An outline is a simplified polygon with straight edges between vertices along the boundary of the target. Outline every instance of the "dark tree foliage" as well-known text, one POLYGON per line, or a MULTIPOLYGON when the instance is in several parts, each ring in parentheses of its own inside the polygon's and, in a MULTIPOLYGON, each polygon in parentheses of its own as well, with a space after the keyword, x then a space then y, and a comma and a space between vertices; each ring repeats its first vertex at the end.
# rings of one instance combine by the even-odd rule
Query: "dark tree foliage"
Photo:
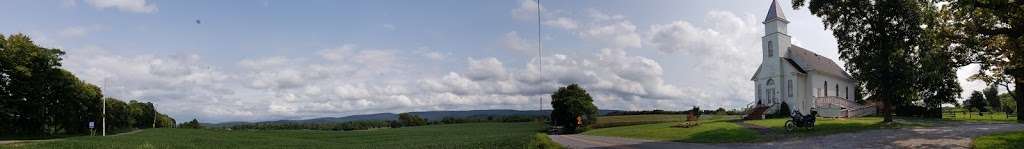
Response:
POLYGON ((923 100, 927 109, 938 109, 941 104, 954 102, 961 90, 956 81, 955 68, 968 64, 963 60, 967 55, 956 48, 950 48, 942 30, 945 26, 940 26, 934 2, 926 0, 910 0, 904 1, 888 0, 793 0, 794 9, 806 5, 811 13, 823 19, 824 26, 832 31, 838 42, 840 59, 846 61, 846 67, 853 77, 859 81, 859 87, 867 98, 880 100, 885 122, 892 122, 893 107, 909 105, 914 101, 923 100))
POLYGON ((180 124, 179 128, 185 128, 196 129, 200 129, 204 127, 199 122, 197 119, 194 119, 190 121, 185 123, 180 124))
POLYGON ((699 116, 703 113, 702 112, 698 106, 693 106, 691 110, 690 111, 690 112, 696 114, 694 115, 699 116))
MULTIPOLYGON (((969 49, 973 53, 972 60, 981 66, 979 73, 971 78, 983 80, 991 84, 997 84, 1002 86, 1010 92, 1009 83, 1016 87, 1024 86, 1024 14, 1024 2, 1017 0, 942 0, 949 3, 942 7, 946 25, 952 28, 946 31, 953 40, 948 43, 963 49, 969 49)), ((1010 95, 1018 103, 1024 102, 1024 90, 1015 89, 1010 95)), ((1016 109, 1024 109, 1024 104, 1017 104, 1016 109)), ((1024 117, 1017 116, 1017 121, 1024 122, 1024 117)), ((1024 114, 1024 111, 1016 110, 1018 115, 1024 114)))
POLYGON ((597 118, 597 107, 593 105, 593 98, 582 88, 576 84, 572 84, 568 86, 559 88, 556 92, 551 95, 552 100, 551 102, 553 109, 551 113, 551 118, 555 125, 560 126, 567 132, 579 132, 587 126, 596 122, 597 118), (577 119, 580 119, 581 124, 577 123, 577 119))
POLYGON ((994 85, 989 86, 991 87, 986 88, 982 91, 982 95, 983 94, 988 106, 994 111, 1003 111, 1001 101, 997 91, 998 87, 994 85))
POLYGON ((765 117, 772 118, 789 118, 791 115, 791 111, 792 111, 789 106, 786 102, 782 102, 780 105, 779 111, 776 112, 765 117))
POLYGON ((417 115, 408 113, 400 113, 398 119, 402 126, 420 126, 427 125, 427 120, 417 115))
POLYGON ((965 106, 970 107, 968 108, 974 109, 981 112, 986 112, 987 110, 985 107, 987 106, 987 102, 983 96, 982 92, 974 91, 966 101, 965 106))
MULTIPOLYGON (((0 136, 52 135, 65 134, 87 134, 91 131, 88 127, 88 122, 93 122, 98 127, 102 127, 102 104, 104 97, 100 88, 79 79, 69 71, 60 68, 63 52, 59 49, 44 48, 35 45, 29 37, 21 34, 7 36, 0 35, 0 136)), ((124 103, 110 99, 105 99, 110 101, 107 106, 118 109, 108 109, 107 119, 112 119, 113 123, 108 122, 108 129, 124 129, 132 126, 127 117, 131 112, 124 103)), ((147 103, 150 114, 156 113, 151 104, 147 103)))

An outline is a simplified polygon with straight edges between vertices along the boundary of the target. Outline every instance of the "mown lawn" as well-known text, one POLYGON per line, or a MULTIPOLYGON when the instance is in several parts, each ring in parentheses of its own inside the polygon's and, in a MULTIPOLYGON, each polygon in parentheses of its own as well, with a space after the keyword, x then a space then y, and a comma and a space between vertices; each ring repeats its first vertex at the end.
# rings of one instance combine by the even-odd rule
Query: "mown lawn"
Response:
POLYGON ((148 129, 135 134, 107 137, 93 137, 89 136, 66 138, 62 140, 48 142, 26 143, 0 146, 0 148, 167 148, 171 149, 184 148, 214 148, 218 149, 237 148, 387 148, 531 148, 535 146, 550 146, 536 141, 542 141, 546 138, 538 138, 537 133, 543 128, 541 123, 471 123, 463 124, 437 125, 391 129, 382 129, 362 131, 334 131, 288 130, 257 131, 239 130, 177 129, 168 128, 156 129, 148 129))
POLYGON ((879 117, 862 117, 858 118, 841 119, 821 118, 817 118, 814 129, 800 129, 794 132, 786 132, 784 126, 786 121, 791 119, 789 118, 783 118, 759 120, 755 120, 745 121, 745 123, 767 127, 771 130, 770 134, 775 135, 803 136, 820 135, 831 134, 845 132, 853 132, 863 130, 882 128, 884 125, 881 124, 883 118, 879 117))
POLYGON ((1018 131, 1016 132, 1009 132, 992 134, 978 137, 974 138, 973 141, 972 148, 979 149, 1003 149, 1024 148, 1024 131, 1018 131))
POLYGON ((755 131, 744 128, 732 122, 722 121, 715 121, 711 122, 704 122, 697 126, 689 128, 682 128, 670 127, 680 122, 671 122, 651 124, 615 127, 591 130, 583 133, 587 135, 610 136, 646 139, 653 140, 688 142, 713 143, 730 142, 745 142, 758 139, 759 135, 755 131))

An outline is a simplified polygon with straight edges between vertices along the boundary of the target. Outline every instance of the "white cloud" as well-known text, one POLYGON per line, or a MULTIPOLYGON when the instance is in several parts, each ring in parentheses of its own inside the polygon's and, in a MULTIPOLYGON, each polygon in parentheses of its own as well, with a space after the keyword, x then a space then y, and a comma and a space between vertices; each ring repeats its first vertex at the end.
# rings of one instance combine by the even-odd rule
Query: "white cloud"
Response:
POLYGON ((114 8, 123 11, 139 13, 150 13, 158 11, 156 4, 149 3, 145 0, 86 0, 90 5, 99 9, 114 8))
POLYGON ((501 40, 502 47, 513 52, 528 55, 534 56, 537 54, 536 51, 538 48, 536 42, 527 41, 527 40, 519 36, 518 32, 513 31, 505 34, 501 40))
POLYGON ((59 36, 67 38, 74 37, 79 37, 84 36, 89 32, 83 27, 70 27, 62 30, 58 33, 59 35, 59 36))
MULTIPOLYGON (((517 19, 526 20, 534 19, 537 17, 538 7, 538 3, 533 0, 521 0, 518 7, 512 10, 511 13, 512 16, 517 19)), ((547 11, 542 7, 538 8, 542 11, 547 11)))
POLYGON ((572 30, 577 29, 578 25, 575 20, 565 17, 559 17, 557 18, 548 20, 543 23, 545 25, 556 27, 567 30, 572 30))
POLYGON ((643 39, 641 37, 637 32, 637 28, 631 21, 627 20, 622 15, 610 15, 594 10, 589 11, 592 21, 587 26, 580 29, 578 34, 584 39, 607 46, 611 48, 640 48, 643 39))
POLYGON ((712 11, 707 14, 705 22, 708 27, 700 27, 685 21, 675 21, 671 23, 651 25, 650 29, 646 34, 647 44, 657 49, 661 52, 671 54, 675 53, 682 54, 680 58, 688 59, 696 64, 691 67, 684 68, 690 70, 700 70, 700 73, 688 74, 697 80, 719 80, 717 81, 699 81, 692 86, 699 86, 711 96, 727 99, 730 103, 719 104, 725 106, 743 104, 752 98, 754 89, 749 80, 760 61, 760 38, 763 34, 763 28, 753 15, 738 16, 730 12, 720 11, 712 11))
POLYGON ((473 80, 482 80, 503 79, 507 73, 504 68, 503 63, 494 57, 477 60, 472 58, 468 58, 468 62, 469 64, 468 69, 467 76, 473 80))
POLYGON ((73 26, 62 29, 61 30, 57 32, 58 37, 63 38, 77 38, 86 36, 91 33, 94 32, 98 31, 102 29, 102 27, 98 25, 91 25, 89 26, 73 26))
POLYGON ((972 64, 958 69, 957 72, 958 83, 963 90, 960 95, 961 99, 960 101, 965 100, 970 97, 970 94, 975 91, 981 91, 987 87, 986 83, 980 80, 976 80, 972 81, 968 80, 969 77, 979 72, 980 66, 977 64, 972 64))

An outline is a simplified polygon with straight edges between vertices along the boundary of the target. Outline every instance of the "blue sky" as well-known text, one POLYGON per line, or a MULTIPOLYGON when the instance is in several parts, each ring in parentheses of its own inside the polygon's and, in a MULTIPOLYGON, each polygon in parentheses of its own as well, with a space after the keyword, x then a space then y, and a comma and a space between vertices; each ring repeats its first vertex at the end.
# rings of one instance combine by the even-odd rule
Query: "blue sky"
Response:
MULTIPOLYGON (((413 1, 238 0, 234 1, 92 0, 13 0, 0 7, 11 15, 1 15, 0 32, 29 34, 38 44, 68 51, 63 66, 87 81, 102 86, 106 95, 119 98, 155 102, 158 109, 178 119, 198 118, 211 122, 292 119, 360 114, 433 110, 516 109, 538 109, 538 101, 556 88, 571 83, 580 83, 595 96, 597 106, 603 109, 636 110, 657 109, 682 110, 694 105, 710 108, 740 108, 753 100, 753 85, 748 79, 759 64, 761 23, 771 1, 740 0, 698 1, 655 0, 647 1, 602 0, 598 1, 543 1, 541 17, 544 53, 538 57, 536 49, 537 31, 536 2, 520 0, 480 1, 451 0, 413 1), (538 61, 544 61, 543 77, 538 78, 538 61)), ((835 40, 807 10, 783 9, 790 22, 789 30, 797 44, 830 58, 837 59, 835 40)), ((961 82, 969 90, 983 85, 961 82)), ((967 75, 977 67, 959 72, 960 76, 967 75)), ((779 3, 789 9, 789 1, 784 0, 779 3)))

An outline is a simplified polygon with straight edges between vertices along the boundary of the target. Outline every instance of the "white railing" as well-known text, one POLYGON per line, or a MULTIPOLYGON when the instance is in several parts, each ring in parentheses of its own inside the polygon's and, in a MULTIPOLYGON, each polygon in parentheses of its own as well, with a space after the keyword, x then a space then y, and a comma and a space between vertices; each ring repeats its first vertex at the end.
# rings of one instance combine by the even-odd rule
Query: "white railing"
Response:
POLYGON ((846 110, 847 114, 846 113, 847 117, 858 117, 875 114, 877 111, 876 107, 872 106, 863 106, 858 108, 852 109, 848 109, 846 110))
POLYGON ((828 109, 833 109, 844 108, 838 113, 834 116, 851 117, 859 117, 867 115, 875 114, 877 111, 874 106, 867 106, 859 104, 850 100, 845 99, 840 97, 832 96, 828 96, 824 97, 817 97, 815 105, 823 110, 828 109))

